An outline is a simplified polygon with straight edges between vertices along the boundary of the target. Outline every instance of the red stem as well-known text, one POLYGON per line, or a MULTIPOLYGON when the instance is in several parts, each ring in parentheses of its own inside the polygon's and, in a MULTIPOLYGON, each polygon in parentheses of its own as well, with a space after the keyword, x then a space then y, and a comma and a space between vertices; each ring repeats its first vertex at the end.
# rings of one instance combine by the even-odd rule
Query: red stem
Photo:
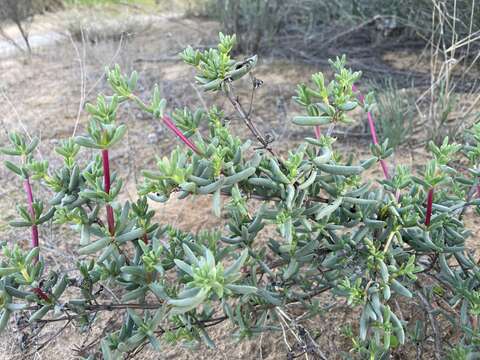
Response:
MULTIPOLYGON (((104 189, 107 194, 109 194, 111 185, 110 173, 109 156, 108 149, 102 149, 102 158, 104 177, 104 189)), ((114 214, 113 209, 110 204, 106 205, 107 218, 108 228, 110 235, 114 236, 115 232, 115 227, 114 214)))
POLYGON ((477 198, 480 198, 480 184, 477 184, 477 198))
MULTIPOLYGON (((23 183, 25 192, 27 196, 28 205, 31 215, 32 219, 35 219, 35 211, 33 207, 33 195, 31 185, 29 179, 30 178, 26 178, 23 183)), ((38 247, 39 245, 39 236, 38 229, 37 225, 32 225, 31 228, 31 238, 32 236, 31 244, 32 248, 38 247)))
POLYGON ((431 218, 432 214, 433 200, 434 193, 434 189, 433 187, 429 189, 427 197, 427 207, 426 212, 425 225, 428 226, 430 225, 431 218))
POLYGON ((200 152, 194 144, 178 129, 172 120, 168 115, 164 115, 163 117, 163 121, 167 127, 169 127, 186 145, 195 152, 195 153, 200 154, 200 152))
POLYGON ((50 298, 48 296, 41 288, 37 287, 35 288, 32 289, 32 290, 38 297, 39 298, 45 301, 50 301, 50 298))

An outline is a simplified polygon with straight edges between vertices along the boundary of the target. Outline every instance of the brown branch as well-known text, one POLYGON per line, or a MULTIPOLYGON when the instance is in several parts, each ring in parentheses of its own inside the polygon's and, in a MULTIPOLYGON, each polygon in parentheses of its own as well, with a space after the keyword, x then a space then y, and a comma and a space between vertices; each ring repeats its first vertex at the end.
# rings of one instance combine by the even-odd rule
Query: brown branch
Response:
POLYGON ((32 51, 29 39, 29 35, 26 29, 24 29, 24 28, 21 21, 19 19, 15 19, 14 22, 19 30, 28 50, 28 54, 31 55, 32 51))
MULTIPOLYGON (((85 306, 85 310, 96 312, 103 311, 113 311, 129 309, 155 310, 164 305, 160 302, 158 303, 144 303, 146 304, 135 303, 111 304, 113 303, 101 304, 89 304, 85 306)), ((46 342, 37 347, 35 351, 42 349, 48 342, 56 337, 63 332, 68 325, 76 318, 83 314, 73 315, 67 313, 67 316, 51 319, 42 319, 36 322, 42 325, 53 322, 67 321, 65 325, 58 331, 46 342)), ((229 318, 226 316, 220 316, 215 318, 197 321, 195 323, 196 325, 200 325, 205 328, 215 326, 229 318)), ((310 299, 322 293, 331 289, 331 287, 322 287, 314 290, 310 293, 308 293, 300 298, 304 301, 310 299)), ((125 359, 131 359, 140 353, 148 343, 148 341, 146 341, 127 354, 125 359)), ((98 337, 86 345, 74 350, 78 353, 81 354, 95 346, 99 341, 99 337, 98 337)), ((186 326, 187 325, 182 325, 166 329, 161 328, 154 332, 157 336, 161 336, 167 332, 177 330, 186 326)), ((36 305, 27 308, 24 310, 38 310, 42 305, 36 305)), ((300 300, 300 299, 292 299, 286 303, 289 304, 294 303, 300 300)), ((69 308, 69 305, 65 304, 63 308, 66 312, 69 308)), ((103 332, 101 336, 105 335, 103 332)))
POLYGON ((68 320, 63 326, 50 337, 41 344, 35 348, 36 349, 29 354, 24 357, 27 358, 30 356, 34 355, 34 354, 42 349, 49 344, 64 331, 71 322, 71 320, 68 320))
POLYGON ((332 44, 337 43, 339 39, 351 34, 359 31, 365 27, 370 25, 375 22, 385 17, 385 16, 380 15, 376 15, 364 21, 356 26, 350 28, 330 38, 328 41, 324 42, 320 48, 320 50, 326 49, 332 44))
MULTIPOLYGON (((256 194, 249 193, 248 196, 251 199, 266 201, 279 201, 283 200, 279 197, 275 196, 267 196, 256 194)), ((312 197, 308 197, 305 201, 317 202, 322 203, 328 204, 329 200, 328 199, 317 196, 310 196, 312 197)), ((232 196, 230 192, 226 190, 221 190, 221 194, 225 196, 232 196)), ((182 189, 178 188, 175 192, 178 192, 182 189)), ((194 195, 193 192, 192 195, 194 195)))
POLYGON ((415 284, 418 290, 416 294, 420 300, 424 307, 430 322, 432 328, 434 340, 434 356, 436 360, 442 360, 442 340, 440 331, 439 326, 434 314, 434 310, 432 306, 422 292, 423 287, 418 282, 415 284))
MULTIPOLYGON (((94 312, 95 311, 112 311, 126 309, 134 309, 153 310, 158 309, 164 304, 160 302, 158 303, 146 303, 142 304, 138 303, 126 303, 118 304, 114 303, 92 304, 86 304, 83 308, 86 310, 94 312)), ((59 321, 69 319, 68 318, 44 319, 37 321, 39 322, 48 322, 59 321)), ((37 310, 44 305, 33 305, 22 310, 27 310, 31 311, 33 310, 37 310)), ((75 311, 67 302, 63 307, 65 309, 75 311)))
POLYGON ((256 138, 262 145, 265 149, 275 156, 275 154, 269 146, 270 142, 262 135, 251 119, 248 113, 244 109, 239 100, 238 96, 236 96, 234 92, 230 82, 227 80, 223 82, 224 86, 223 85, 224 92, 228 99, 249 129, 256 138))
MULTIPOLYGON (((249 194, 248 196, 251 198, 259 200, 276 201, 281 201, 282 199, 278 197, 270 197, 257 194, 249 194)), ((306 201, 308 201, 324 203, 328 204, 329 203, 328 199, 317 196, 312 196, 306 199, 306 201)), ((231 194, 225 191, 224 193, 222 190, 222 194, 226 195, 231 196, 231 194)))
MULTIPOLYGON (((153 310, 158 309, 165 304, 162 301, 157 303, 123 303, 119 304, 115 303, 108 303, 86 304, 83 308, 88 311, 96 312, 101 311, 112 311, 130 309, 153 310)), ((302 297, 303 300, 312 298, 322 293, 331 289, 331 287, 323 287, 316 289, 302 297)), ((39 323, 44 323, 55 322, 74 319, 77 315, 70 315, 63 317, 59 318, 47 319, 42 319, 35 322, 39 323)), ((44 306, 38 304, 22 309, 28 311, 35 311, 44 306)), ((67 303, 59 307, 67 310, 75 311, 70 305, 67 303)), ((293 299, 289 303, 293 302, 298 301, 298 299, 293 299)))
MULTIPOLYGON (((205 320, 196 321, 194 324, 199 325, 203 325, 203 329, 204 328, 215 326, 229 318, 226 316, 222 316, 216 318, 205 320)), ((132 359, 136 356, 142 352, 145 347, 149 342, 146 340, 136 348, 130 352, 126 354, 125 359, 132 359)), ((175 331, 179 329, 183 328, 188 325, 180 325, 175 327, 167 329, 168 330, 163 329, 157 330, 155 333, 156 335, 161 337, 165 332, 175 331)))

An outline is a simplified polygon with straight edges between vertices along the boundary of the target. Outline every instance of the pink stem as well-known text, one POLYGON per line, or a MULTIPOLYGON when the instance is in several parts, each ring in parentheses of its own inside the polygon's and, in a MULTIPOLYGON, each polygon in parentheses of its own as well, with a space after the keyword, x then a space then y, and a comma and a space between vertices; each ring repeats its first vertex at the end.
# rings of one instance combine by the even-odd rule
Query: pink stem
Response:
POLYGON ((186 145, 195 152, 195 153, 200 154, 200 153, 196 146, 178 129, 174 123, 171 118, 166 115, 163 116, 163 121, 167 127, 169 127, 186 145))
POLYGON ((315 126, 314 130, 316 138, 319 139, 321 135, 321 131, 320 126, 316 125, 318 126, 315 126))
MULTIPOLYGON (((373 117, 370 111, 368 111, 367 114, 368 121, 371 135, 373 144, 378 146, 378 141, 373 117)), ((388 179, 389 177, 388 168, 386 163, 384 159, 380 159, 380 163, 385 178, 388 179)))
POLYGON ((360 101, 361 104, 363 104, 365 99, 364 95, 360 93, 358 87, 357 89, 356 85, 352 85, 352 91, 355 92, 359 92, 357 96, 359 101, 360 101))
MULTIPOLYGON (((105 191, 108 195, 110 193, 111 181, 110 177, 109 154, 107 149, 102 149, 102 158, 104 177, 104 185, 105 191)), ((113 209, 110 204, 107 204, 106 207, 108 227, 109 232, 112 237, 115 233, 115 227, 114 214, 113 209)))
POLYGON ((433 200, 434 193, 434 189, 433 187, 429 189, 427 197, 427 207, 426 212, 425 225, 428 226, 430 225, 431 218, 432 214, 433 200))
POLYGON ((373 144, 376 145, 378 145, 378 141, 377 137, 376 132, 374 121, 370 111, 368 111, 367 114, 368 121, 371 135, 373 144))
MULTIPOLYGON (((31 185, 29 179, 30 178, 26 178, 23 183, 25 192, 27 196, 28 204, 32 219, 34 220, 36 215, 35 216, 35 211, 33 207, 33 195, 31 185)), ((32 225, 31 227, 32 239, 31 244, 33 249, 34 248, 39 246, 39 236, 38 229, 37 225, 32 225)))
POLYGON ((389 178, 388 168, 384 159, 381 159, 380 161, 380 165, 381 165, 384 176, 386 179, 390 179, 389 178))
POLYGON ((477 197, 480 198, 480 184, 477 184, 477 197))
MULTIPOLYGON (((378 142, 375 125, 373 117, 370 111, 368 111, 367 114, 368 122, 371 135, 372 141, 374 145, 378 145, 379 143, 378 142)), ((384 175, 387 180, 389 178, 389 174, 388 169, 386 162, 382 159, 380 159, 380 164, 384 175)), ((365 100, 365 97, 359 92, 357 96, 360 103, 363 105, 365 100)), ((354 85, 352 85, 352 91, 357 92, 358 88, 354 85)))

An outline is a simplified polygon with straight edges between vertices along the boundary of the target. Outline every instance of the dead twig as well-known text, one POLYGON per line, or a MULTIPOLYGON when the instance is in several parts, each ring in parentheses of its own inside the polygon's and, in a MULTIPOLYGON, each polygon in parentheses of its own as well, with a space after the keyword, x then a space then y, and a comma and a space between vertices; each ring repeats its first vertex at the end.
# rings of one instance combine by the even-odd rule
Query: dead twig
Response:
POLYGON ((238 96, 235 95, 233 88, 230 82, 227 79, 224 83, 224 92, 228 99, 242 119, 248 128, 256 138, 262 145, 262 147, 268 151, 273 155, 275 155, 274 151, 268 145, 273 141, 270 141, 263 136, 254 124, 252 120, 241 104, 239 100, 238 96))
POLYGON ((331 44, 336 43, 339 39, 344 37, 350 34, 355 33, 359 31, 365 27, 370 25, 375 22, 385 17, 385 16, 380 15, 376 15, 371 18, 366 20, 358 25, 348 29, 340 33, 335 36, 331 37, 328 41, 324 42, 320 49, 324 49, 328 48, 331 44))
POLYGON ((442 348, 442 339, 440 331, 438 322, 434 314, 434 310, 432 306, 428 300, 422 292, 422 286, 416 282, 416 286, 418 290, 416 294, 420 300, 424 308, 429 320, 430 324, 432 328, 434 341, 434 355, 436 360, 441 360, 443 351, 442 348))

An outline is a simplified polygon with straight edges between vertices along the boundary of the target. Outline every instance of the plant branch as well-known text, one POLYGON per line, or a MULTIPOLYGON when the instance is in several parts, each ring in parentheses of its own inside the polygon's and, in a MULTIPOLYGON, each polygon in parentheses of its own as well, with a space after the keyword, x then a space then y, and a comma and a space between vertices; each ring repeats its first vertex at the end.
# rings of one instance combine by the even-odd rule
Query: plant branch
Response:
POLYGON ((256 138, 262 145, 262 147, 269 151, 273 155, 275 155, 273 151, 269 146, 270 142, 263 136, 254 124, 251 119, 249 115, 243 108, 239 100, 238 96, 236 96, 231 85, 228 81, 225 81, 223 89, 225 94, 230 102, 233 106, 244 122, 248 128, 256 138))
POLYGON ((417 283, 416 285, 418 290, 417 295, 424 307, 430 322, 432 329, 434 337, 434 355, 436 360, 442 360, 442 352, 441 335, 437 321, 434 314, 434 310, 429 302, 426 298, 422 293, 422 286, 417 283))
MULTIPOLYGON (((32 189, 29 178, 28 177, 24 179, 24 184, 23 182, 25 192, 27 196, 28 205, 31 216, 33 221, 35 221, 36 216, 35 211, 33 205, 33 196, 32 189)), ((34 248, 39 246, 39 240, 38 227, 35 223, 31 227, 31 247, 34 248)))
MULTIPOLYGON (((108 149, 102 149, 102 160, 104 176, 104 189, 107 194, 109 194, 111 185, 110 173, 109 156, 108 149)), ((114 214, 113 209, 110 204, 106 203, 107 220, 109 233, 113 236, 115 233, 115 225, 114 214)))
POLYGON ((426 210, 425 225, 428 227, 430 225, 432 213, 433 203, 434 192, 434 188, 433 187, 429 189, 427 197, 427 206, 426 210))
MULTIPOLYGON (((281 201, 283 200, 279 197, 275 196, 265 196, 258 194, 251 194, 251 192, 248 196, 253 199, 259 200, 274 201, 281 201)), ((328 204, 329 200, 328 199, 317 196, 312 196, 307 198, 308 201, 317 202, 328 204)), ((231 196, 231 192, 222 190, 222 195, 229 196, 231 196)))
MULTIPOLYGON (((367 116, 372 142, 375 146, 379 144, 376 132, 375 124, 373 116, 371 112, 372 111, 367 111, 367 116)), ((380 164, 385 178, 387 179, 389 178, 389 174, 387 165, 384 159, 380 159, 380 164)), ((365 104, 365 98, 364 96, 358 89, 354 84, 352 87, 352 91, 357 92, 358 92, 358 96, 357 97, 359 101, 362 106, 365 104)))
MULTIPOLYGON (((173 121, 168 115, 164 114, 162 118, 163 123, 184 143, 197 154, 201 155, 201 153, 194 143, 190 141, 176 125, 173 121)), ((157 117, 154 110, 143 102, 137 95, 131 94, 130 99, 134 101, 141 109, 151 114, 155 117, 157 117)))
POLYGON ((169 116, 165 115, 164 115, 162 119, 165 125, 173 132, 191 149, 196 153, 200 155, 201 153, 195 145, 179 130, 175 124, 169 116))

